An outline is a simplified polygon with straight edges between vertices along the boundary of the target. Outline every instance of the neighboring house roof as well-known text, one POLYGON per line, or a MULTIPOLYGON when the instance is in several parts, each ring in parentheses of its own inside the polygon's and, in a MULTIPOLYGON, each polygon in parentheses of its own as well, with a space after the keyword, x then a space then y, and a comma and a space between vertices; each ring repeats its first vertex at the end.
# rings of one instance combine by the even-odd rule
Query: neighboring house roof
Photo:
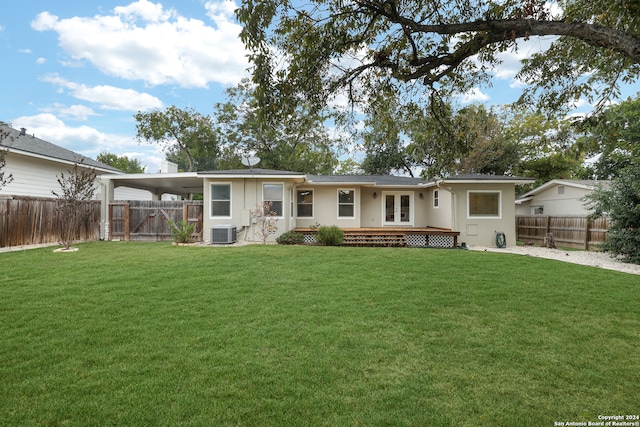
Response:
MULTIPOLYGON (((479 181, 494 184, 507 184, 512 183, 518 185, 527 184, 531 184, 535 182, 534 179, 517 176, 494 175, 480 174, 461 174, 448 177, 437 181, 437 184, 463 184, 476 183, 479 181)), ((435 183, 429 185, 435 185, 435 183)))
POLYGON ((5 147, 10 151, 33 157, 48 159, 70 164, 81 163, 86 166, 102 171, 100 172, 122 173, 122 171, 110 166, 79 154, 18 130, 6 125, 0 125, 0 131, 9 133, 9 135, 0 142, 0 147, 5 147))
POLYGON ((421 184, 424 182, 419 178, 384 175, 307 175, 307 182, 311 184, 328 185, 360 185, 382 187, 387 186, 391 187, 406 186, 416 186, 421 184))
POLYGON ((531 200, 535 195, 551 187, 563 185, 592 191, 600 185, 608 186, 611 182, 608 180, 577 180, 555 179, 548 182, 518 197, 516 201, 516 204, 531 200))
POLYGON ((279 178, 290 177, 305 177, 304 173, 289 171, 284 171, 268 169, 254 168, 249 168, 245 169, 217 170, 197 172, 198 175, 204 177, 216 177, 221 176, 237 178, 241 178, 264 177, 262 178, 271 177, 279 178))

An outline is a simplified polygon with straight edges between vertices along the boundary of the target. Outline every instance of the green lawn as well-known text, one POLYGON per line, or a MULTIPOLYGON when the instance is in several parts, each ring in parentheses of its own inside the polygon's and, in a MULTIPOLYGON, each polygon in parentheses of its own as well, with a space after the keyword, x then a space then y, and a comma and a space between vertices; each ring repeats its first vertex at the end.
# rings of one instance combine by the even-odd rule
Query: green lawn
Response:
POLYGON ((169 244, 101 242, 81 245, 76 253, 53 253, 51 248, 0 254, 0 424, 4 426, 56 425, 75 426, 103 425, 152 426, 202 425, 285 426, 552 426, 555 421, 598 421, 597 415, 640 413, 640 276, 529 257, 486 252, 391 248, 250 246, 238 247, 174 247, 169 244))

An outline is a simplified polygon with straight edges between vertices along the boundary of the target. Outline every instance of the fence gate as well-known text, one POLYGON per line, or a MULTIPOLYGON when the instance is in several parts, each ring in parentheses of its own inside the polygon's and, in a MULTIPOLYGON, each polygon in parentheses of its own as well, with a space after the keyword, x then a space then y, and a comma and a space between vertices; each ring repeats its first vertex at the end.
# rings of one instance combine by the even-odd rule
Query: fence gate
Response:
POLYGON ((172 236, 168 221, 172 220, 176 222, 184 220, 195 225, 194 239, 202 240, 202 224, 203 206, 202 201, 119 201, 109 204, 109 240, 139 241, 158 241, 171 240, 172 236))

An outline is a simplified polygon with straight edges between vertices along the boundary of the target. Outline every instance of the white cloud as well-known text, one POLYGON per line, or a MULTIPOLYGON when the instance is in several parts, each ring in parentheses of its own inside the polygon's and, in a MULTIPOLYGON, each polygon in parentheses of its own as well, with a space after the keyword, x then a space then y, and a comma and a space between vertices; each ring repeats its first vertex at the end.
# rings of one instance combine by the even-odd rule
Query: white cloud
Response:
POLYGON ((60 116, 64 118, 69 118, 73 120, 80 121, 88 121, 90 116, 99 116, 94 110, 89 107, 82 105, 75 105, 67 106, 59 103, 55 103, 52 107, 44 108, 40 110, 49 113, 56 113, 60 116))
POLYGON ((157 144, 138 144, 136 140, 128 136, 104 133, 94 128, 87 126, 72 127, 51 113, 43 113, 32 116, 23 116, 12 120, 13 126, 17 128, 23 127, 27 129, 27 133, 90 158, 94 158, 103 151, 117 154, 126 153, 129 158, 134 157, 132 152, 143 166, 148 166, 147 171, 159 170, 161 162, 165 157, 157 144))
POLYGON ((46 62, 46 58, 40 57, 38 59, 37 57, 36 63, 40 65, 45 63, 46 62))
POLYGON ((490 95, 485 94, 478 88, 474 88, 459 97, 462 103, 483 102, 490 100, 490 95))
POLYGON ((133 111, 143 111, 156 108, 161 108, 163 105, 162 101, 156 97, 146 93, 141 93, 131 89, 125 89, 104 85, 90 87, 90 86, 69 81, 55 74, 41 78, 44 81, 57 85, 61 88, 68 90, 75 98, 97 104, 101 109, 108 110, 133 111))
POLYGON ((140 0, 126 6, 115 8, 112 15, 97 15, 93 17, 77 17, 62 19, 47 12, 40 13, 31 24, 33 29, 40 31, 52 30, 58 33, 59 44, 73 61, 88 61, 106 74, 130 80, 141 80, 150 85, 177 84, 183 87, 206 87, 211 82, 226 84, 236 84, 246 73, 247 61, 245 48, 238 36, 241 28, 232 18, 232 11, 236 6, 232 1, 208 2, 205 6, 214 25, 210 26, 201 20, 184 17, 171 10, 164 10, 160 3, 153 3, 146 0, 140 0))
POLYGON ((21 53, 27 54, 31 54, 32 53, 31 49, 26 48, 24 49, 19 49, 18 51, 21 53))

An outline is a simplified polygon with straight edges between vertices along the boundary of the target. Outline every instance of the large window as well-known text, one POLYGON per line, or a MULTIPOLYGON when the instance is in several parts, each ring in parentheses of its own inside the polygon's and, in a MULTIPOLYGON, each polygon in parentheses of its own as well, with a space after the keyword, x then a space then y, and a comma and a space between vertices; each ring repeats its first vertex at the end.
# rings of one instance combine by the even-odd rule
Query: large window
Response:
POLYGON ((338 217, 342 217, 355 218, 355 190, 351 189, 338 189, 338 217))
POLYGON ((284 217, 283 204, 283 184, 263 184, 263 201, 272 203, 271 204, 270 210, 275 213, 277 217, 284 217))
POLYGON ((231 184, 211 184, 211 217, 231 217, 231 184))
POLYGON ((309 218, 313 217, 313 190, 297 190, 297 216, 303 218, 301 217, 309 218))
POLYGON ((501 191, 468 191, 468 218, 501 218, 501 191))

